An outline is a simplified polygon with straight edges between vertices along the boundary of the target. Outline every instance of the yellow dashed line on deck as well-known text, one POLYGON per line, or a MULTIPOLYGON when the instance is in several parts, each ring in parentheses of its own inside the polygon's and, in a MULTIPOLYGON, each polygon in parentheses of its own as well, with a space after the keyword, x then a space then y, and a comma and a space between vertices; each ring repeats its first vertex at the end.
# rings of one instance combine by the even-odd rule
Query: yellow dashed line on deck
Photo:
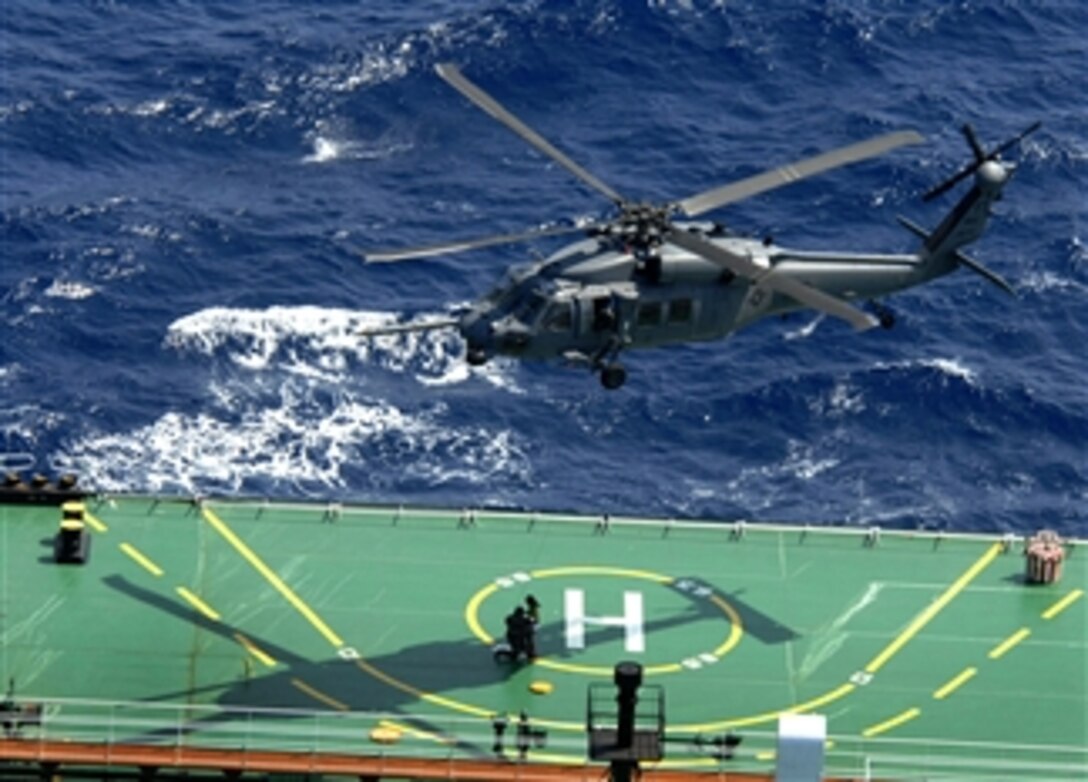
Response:
POLYGON ((241 633, 236 632, 232 635, 238 643, 242 646, 254 657, 268 667, 274 667, 277 663, 274 659, 258 647, 249 639, 241 633))
POLYGON ((213 609, 199 597, 185 587, 179 586, 177 589, 178 594, 193 606, 197 610, 206 617, 214 621, 219 621, 221 615, 213 609))
POLYGON ((103 533, 108 531, 108 526, 103 522, 88 512, 85 511, 82 518, 97 531, 103 533))
POLYGON ((883 722, 871 726, 863 731, 862 734, 866 739, 886 732, 920 716, 921 708, 913 707, 883 722))
POLYGON ((872 674, 877 672, 905 645, 911 640, 975 578, 1003 551, 1003 543, 995 543, 938 598, 917 616, 899 636, 895 639, 864 668, 866 672, 872 674))
POLYGON ((270 584, 337 649, 345 645, 342 639, 304 602, 299 598, 297 594, 242 541, 214 512, 207 508, 202 508, 203 516, 270 584))
POLYGON ((305 682, 297 678, 290 679, 292 685, 316 700, 338 711, 350 711, 349 706, 338 700, 309 685, 305 682))
POLYGON ((165 573, 160 567, 129 543, 125 542, 118 545, 120 549, 141 566, 155 576, 160 577, 165 573))
POLYGON ((965 669, 936 690, 933 694, 934 699, 941 700, 945 698, 977 674, 978 669, 974 667, 968 667, 965 669))
POLYGON ((1001 657, 1031 634, 1030 630, 1026 628, 1021 628, 1015 632, 988 652, 988 658, 997 660, 1001 657))
POLYGON ((1044 620, 1052 619, 1085 594, 1083 589, 1075 589, 1052 605, 1045 611, 1041 615, 1044 620))

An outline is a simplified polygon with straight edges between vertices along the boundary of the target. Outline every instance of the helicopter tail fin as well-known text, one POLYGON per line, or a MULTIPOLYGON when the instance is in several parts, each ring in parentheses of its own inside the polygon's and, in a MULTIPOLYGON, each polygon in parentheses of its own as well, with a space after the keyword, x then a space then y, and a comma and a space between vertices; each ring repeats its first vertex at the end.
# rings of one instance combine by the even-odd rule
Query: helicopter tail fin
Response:
MULTIPOLYGON (((1007 293, 1014 296, 1016 295, 1014 288, 1002 277, 988 268, 980 262, 968 256, 958 249, 954 249, 950 254, 956 265, 971 270, 1007 293)), ((917 224, 902 216, 897 216, 898 221, 902 226, 922 239, 925 244, 929 242, 931 235, 917 224)))
POLYGON ((900 223, 923 239, 922 256, 930 276, 935 277, 949 272, 961 266, 971 269, 1007 292, 1012 293, 1012 288, 999 276, 962 253, 960 248, 978 239, 984 231, 989 220, 993 203, 1001 198, 1003 189, 1016 171, 1016 165, 1002 160, 1000 155, 1040 128, 1041 122, 1035 122, 1019 134, 986 152, 970 124, 961 128, 974 158, 967 166, 924 195, 922 200, 929 201, 952 189, 961 181, 973 175, 974 182, 971 188, 945 217, 934 231, 928 232, 900 217, 900 223))

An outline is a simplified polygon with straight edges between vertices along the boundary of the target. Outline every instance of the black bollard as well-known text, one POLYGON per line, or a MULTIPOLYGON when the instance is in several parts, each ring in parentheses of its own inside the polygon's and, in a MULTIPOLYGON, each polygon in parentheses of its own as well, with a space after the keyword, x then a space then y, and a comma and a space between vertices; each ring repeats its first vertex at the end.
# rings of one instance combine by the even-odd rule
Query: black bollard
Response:
POLYGON ((631 748, 633 741, 635 714, 635 708, 638 701, 637 692, 642 683, 643 673, 641 665, 635 662, 619 662, 614 668, 614 683, 618 689, 616 700, 618 707, 618 714, 616 746, 624 749, 631 748))

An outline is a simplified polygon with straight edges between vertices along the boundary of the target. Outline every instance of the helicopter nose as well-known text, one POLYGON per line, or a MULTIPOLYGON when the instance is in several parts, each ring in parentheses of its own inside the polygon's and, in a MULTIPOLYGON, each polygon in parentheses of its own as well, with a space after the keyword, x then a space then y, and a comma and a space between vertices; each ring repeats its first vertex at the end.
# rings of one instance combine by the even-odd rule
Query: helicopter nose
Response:
POLYGON ((494 352, 493 326, 491 322, 475 313, 469 313, 461 320, 460 329, 467 344, 466 359, 471 366, 479 366, 485 363, 494 352))

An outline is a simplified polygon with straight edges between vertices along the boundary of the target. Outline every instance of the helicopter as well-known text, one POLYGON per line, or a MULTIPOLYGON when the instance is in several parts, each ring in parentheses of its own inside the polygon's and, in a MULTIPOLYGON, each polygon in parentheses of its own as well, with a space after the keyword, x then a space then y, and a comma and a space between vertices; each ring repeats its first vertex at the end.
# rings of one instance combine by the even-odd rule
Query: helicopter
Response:
POLYGON ((628 199, 564 154, 467 77, 454 64, 437 64, 437 75, 482 110, 614 204, 615 218, 411 248, 363 252, 366 263, 389 263, 577 233, 585 236, 535 263, 509 269, 500 284, 456 317, 405 323, 364 330, 358 335, 366 337, 455 328, 466 343, 466 362, 477 367, 498 354, 523 359, 560 360, 592 370, 606 390, 621 388, 628 374, 618 358, 625 351, 725 337, 764 318, 810 308, 847 322, 858 331, 894 325, 894 314, 875 300, 947 274, 961 267, 968 268, 1011 295, 1015 292, 1003 278, 959 250, 982 236, 995 202, 1017 167, 999 156, 1041 126, 1040 122, 987 152, 969 124, 962 128, 975 160, 922 198, 929 202, 973 174, 975 183, 932 232, 900 216, 899 222, 922 241, 917 253, 906 254, 834 252, 789 249, 769 240, 737 236, 717 222, 688 220, 766 191, 925 140, 916 130, 903 130, 876 136, 669 203, 648 203, 628 199), (871 311, 862 310, 854 302, 867 302, 871 311))

